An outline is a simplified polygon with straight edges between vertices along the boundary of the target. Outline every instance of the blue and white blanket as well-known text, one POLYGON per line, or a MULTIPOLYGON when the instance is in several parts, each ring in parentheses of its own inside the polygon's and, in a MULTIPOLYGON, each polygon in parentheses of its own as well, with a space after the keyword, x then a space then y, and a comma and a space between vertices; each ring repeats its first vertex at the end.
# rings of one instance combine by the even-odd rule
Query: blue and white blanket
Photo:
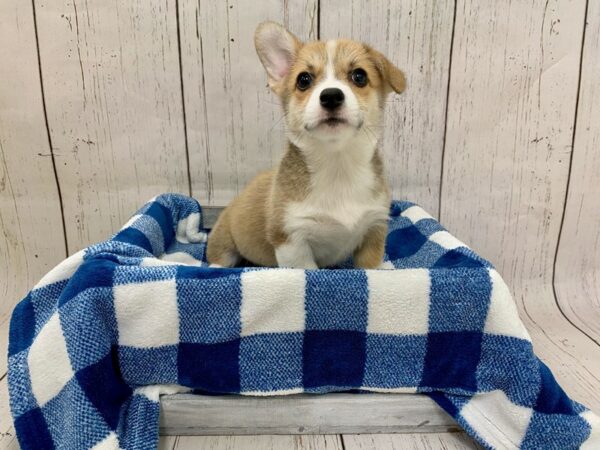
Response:
POLYGON ((533 353, 529 335, 520 320, 507 286, 493 267, 460 242, 418 206, 404 202, 393 202, 383 270, 359 270, 348 268, 313 270, 252 268, 220 269, 206 267, 205 255, 206 230, 202 228, 202 211, 195 200, 179 195, 162 195, 149 202, 111 239, 73 255, 47 274, 15 309, 10 328, 9 363, 9 391, 14 423, 22 449, 156 449, 160 394, 192 389, 204 392, 266 395, 353 390, 384 392, 416 392, 428 394, 484 447, 537 449, 600 448, 599 417, 571 399, 560 389, 548 368, 533 353))

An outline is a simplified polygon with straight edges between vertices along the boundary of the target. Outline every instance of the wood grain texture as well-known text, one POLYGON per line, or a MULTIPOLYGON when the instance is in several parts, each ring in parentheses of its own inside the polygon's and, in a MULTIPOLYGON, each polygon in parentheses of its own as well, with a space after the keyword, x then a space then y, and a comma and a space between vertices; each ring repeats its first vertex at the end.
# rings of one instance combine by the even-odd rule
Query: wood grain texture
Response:
POLYGON ((388 98, 381 146, 394 198, 411 200, 418 203, 434 216, 438 216, 444 130, 454 6, 454 0, 437 1, 433 0, 385 1, 379 0, 366 3, 361 0, 321 0, 321 39, 344 37, 365 41, 384 53, 390 60, 405 72, 407 79, 407 90, 401 95, 392 94, 388 98))
POLYGON ((54 176, 45 122, 38 68, 34 23, 31 3, 14 0, 0 2, 0 16, 2 23, 0 27, 0 111, 0 352, 3 356, 0 360, 0 377, 6 372, 7 337, 10 314, 14 306, 45 273, 66 256, 58 191, 54 176))
POLYGON ((345 450, 403 450, 410 449, 433 450, 456 450, 479 449, 483 448, 464 433, 460 432, 458 433, 441 433, 419 434, 389 434, 371 435, 367 434, 361 435, 343 435, 342 438, 345 450))
POLYGON ((555 284, 560 306, 569 319, 600 344, 600 119, 600 84, 597 77, 600 72, 600 2, 590 1, 587 13, 587 26, 582 57, 580 92, 570 180, 564 220, 555 269, 555 284))
POLYGON ((190 166, 193 194, 205 205, 225 206, 258 172, 276 165, 284 149, 283 127, 283 113, 278 99, 267 86, 265 72, 255 52, 253 38, 257 24, 268 19, 283 23, 301 39, 316 38, 317 1, 299 2, 283 2, 272 0, 258 2, 229 0, 220 2, 180 0, 179 5, 182 69, 190 166))
POLYGON ((513 2, 500 8, 496 1, 482 2, 460 1, 457 9, 450 89, 443 183, 441 220, 452 232, 494 263, 512 288, 523 319, 533 338, 534 346, 540 357, 548 363, 565 389, 577 399, 596 409, 600 406, 600 348, 565 320, 556 306, 552 286, 552 271, 568 176, 578 79, 585 1, 543 0, 531 2, 513 2))
POLYGON ((6 449, 13 448, 18 449, 18 444, 16 441, 16 435, 10 411, 8 392, 8 388, 7 377, 0 380, 0 449, 6 449))
POLYGON ((340 437, 335 435, 331 436, 284 436, 265 435, 261 436, 187 436, 178 438, 173 450, 194 450, 198 449, 209 450, 325 450, 342 450, 343 448, 340 437))
POLYGON ((40 50, 48 120, 57 162, 59 180, 62 190, 69 251, 73 252, 91 243, 105 239, 119 228, 138 207, 153 196, 167 191, 188 192, 188 186, 178 53, 175 0, 157 0, 109 3, 99 0, 64 2, 57 0, 37 0, 35 4, 38 23, 40 50))
POLYGON ((259 434, 329 434, 344 433, 436 432, 459 429, 455 421, 428 397, 410 394, 369 394, 357 395, 349 394, 301 395, 270 397, 224 396, 202 396, 186 394, 161 397, 160 433, 164 435, 216 435, 259 434))

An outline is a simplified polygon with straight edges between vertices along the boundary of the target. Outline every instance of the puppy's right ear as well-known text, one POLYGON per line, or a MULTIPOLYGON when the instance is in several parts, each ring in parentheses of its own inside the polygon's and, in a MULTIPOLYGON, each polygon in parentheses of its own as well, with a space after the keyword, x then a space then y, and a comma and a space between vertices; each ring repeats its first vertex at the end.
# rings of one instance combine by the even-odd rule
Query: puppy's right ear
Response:
POLYGON ((274 22, 267 21, 260 24, 257 28, 255 34, 255 46, 260 59, 267 72, 270 86, 277 94, 281 89, 281 82, 289 72, 292 65, 302 44, 300 40, 282 26, 274 22))

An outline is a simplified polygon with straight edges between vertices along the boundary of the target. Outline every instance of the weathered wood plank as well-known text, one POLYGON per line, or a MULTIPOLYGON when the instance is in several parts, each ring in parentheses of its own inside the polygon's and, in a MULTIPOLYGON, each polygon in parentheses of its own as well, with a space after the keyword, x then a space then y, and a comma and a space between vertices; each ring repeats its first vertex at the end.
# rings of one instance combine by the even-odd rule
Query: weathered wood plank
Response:
POLYGON ((157 450, 174 450, 177 442, 178 438, 177 436, 160 436, 159 439, 157 450))
MULTIPOLYGON (((6 375, 4 378, 0 380, 0 449, 7 449, 15 446, 16 436, 10 411, 8 391, 8 383, 6 375)), ((16 448, 18 448, 17 444, 16 448)))
POLYGON ((342 37, 365 41, 379 50, 407 74, 407 90, 400 96, 390 94, 384 123, 382 149, 394 198, 409 199, 418 203, 434 215, 438 215, 445 116, 453 19, 454 1, 414 0, 398 2, 381 1, 367 2, 360 0, 321 0, 321 35, 323 39, 342 37))
POLYGON ((7 334, 10 315, 14 306, 45 273, 66 256, 58 191, 54 176, 49 143, 45 124, 37 57, 35 30, 31 2, 8 0, 0 3, 0 17, 2 21, 0 28, 0 111, 0 352, 3 356, 0 360, 0 377, 6 373, 7 334))
POLYGON ((600 343, 600 119, 600 84, 597 77, 600 72, 600 2, 591 1, 588 6, 587 23, 583 53, 582 68, 577 119, 568 195, 564 220, 555 269, 555 281, 559 304, 569 319, 600 343))
POLYGON ((275 0, 257 2, 229 0, 220 2, 181 0, 179 5, 182 69, 188 142, 193 193, 203 204, 225 206, 258 172, 276 164, 284 149, 282 111, 277 98, 266 85, 266 76, 254 49, 253 32, 260 21, 271 19, 285 24, 302 39, 316 36, 317 12, 317 1, 299 2, 282 2, 275 0))
POLYGON ((289 434, 335 434, 347 432, 357 433, 436 432, 459 429, 457 423, 430 399, 421 395, 393 394, 365 394, 361 395, 343 394, 278 396, 280 397, 204 396, 182 394, 161 397, 160 433, 164 435, 289 434))
POLYGON ((345 450, 403 450, 407 449, 436 450, 454 450, 477 449, 482 448, 471 438, 463 432, 458 432, 454 433, 407 434, 351 435, 342 435, 345 450))
POLYGON ((174 450, 194 450, 198 449, 209 450, 292 450, 319 450, 323 449, 332 450, 340 450, 344 449, 339 436, 274 436, 264 435, 262 436, 188 436, 178 438, 174 450))
POLYGON ((441 221, 456 235, 494 263, 512 288, 523 319, 532 336, 537 354, 549 364, 564 387, 575 398, 596 409, 600 406, 600 348, 566 321, 556 306, 552 288, 552 271, 568 174, 574 118, 585 1, 543 0, 502 4, 489 0, 484 2, 462 1, 458 3, 453 52, 442 195, 441 221))
POLYGON ((67 3, 57 0, 37 0, 35 4, 38 21, 39 40, 48 119, 57 162, 58 175, 62 190, 69 251, 73 252, 93 242, 104 239, 118 229, 139 206, 154 195, 167 191, 188 192, 188 185, 177 40, 177 18, 174 0, 160 0, 108 3, 101 0, 74 1, 67 3))

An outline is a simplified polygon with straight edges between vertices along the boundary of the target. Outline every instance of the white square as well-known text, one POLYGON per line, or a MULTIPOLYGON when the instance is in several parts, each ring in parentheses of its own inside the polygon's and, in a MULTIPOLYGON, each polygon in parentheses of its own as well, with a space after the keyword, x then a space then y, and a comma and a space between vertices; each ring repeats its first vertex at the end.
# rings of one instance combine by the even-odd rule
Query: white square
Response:
POLYGON ((485 393, 477 394, 461 409, 460 414, 477 433, 493 448, 506 449, 511 448, 518 449, 528 427, 532 414, 532 409, 517 405, 511 402, 504 392, 497 390, 485 393))
POLYGON ((42 407, 56 396, 71 379, 74 374, 69 357, 65 339, 62 330, 58 313, 55 313, 42 328, 30 348, 28 355, 28 364, 30 373, 32 390, 39 406, 42 407))
POLYGON ((428 332, 429 311, 430 277, 427 269, 406 269, 404 270, 384 271, 372 270, 367 271, 369 291, 368 324, 367 331, 371 333, 392 334, 409 334, 422 335, 428 332))
POLYGON ((490 269, 489 273, 492 284, 492 289, 490 303, 484 328, 485 334, 492 334, 510 336, 532 341, 525 327, 519 317, 517 307, 507 286, 497 271, 490 269))
POLYGON ((408 218, 413 223, 417 222, 424 219, 430 219, 434 218, 419 206, 412 206, 405 210, 401 215, 408 218))
POLYGON ((117 436, 114 432, 110 432, 103 440, 95 444, 90 450, 120 450, 119 441, 117 436))
POLYGON ((304 269, 271 269, 246 272, 241 275, 242 291, 241 320, 242 336, 261 333, 278 332, 297 332, 304 331, 305 325, 305 287, 306 283, 304 269))
POLYGON ((115 309, 119 335, 119 344, 128 346, 144 348, 172 345, 179 343, 179 320, 176 283, 175 279, 118 285, 113 288, 115 309))
POLYGON ((439 231, 432 234, 428 239, 433 242, 448 250, 452 250, 461 247, 468 247, 462 242, 452 235, 446 231, 439 231))

